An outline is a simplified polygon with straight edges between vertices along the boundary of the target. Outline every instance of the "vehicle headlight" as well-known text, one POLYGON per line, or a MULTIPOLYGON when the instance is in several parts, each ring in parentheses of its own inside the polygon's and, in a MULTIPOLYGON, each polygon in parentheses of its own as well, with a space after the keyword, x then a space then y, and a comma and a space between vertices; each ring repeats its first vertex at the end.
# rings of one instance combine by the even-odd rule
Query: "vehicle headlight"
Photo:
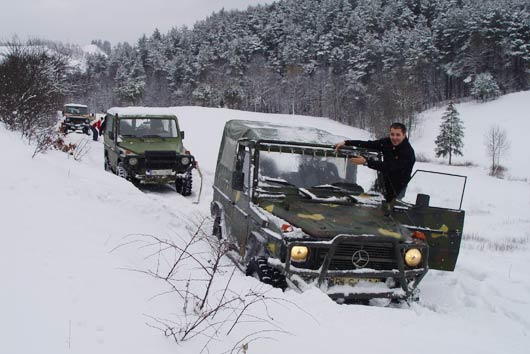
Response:
POLYGON ((294 246, 291 250, 291 260, 298 262, 301 262, 306 260, 309 252, 308 248, 304 246, 294 246))
POLYGON ((138 159, 133 157, 134 158, 130 158, 128 161, 131 166, 135 166, 138 162, 138 159))
POLYGON ((413 248, 408 250, 405 253, 404 259, 407 266, 414 267, 420 264, 422 260, 422 255, 420 251, 417 249, 413 248))
POLYGON ((181 160, 181 164, 184 165, 188 165, 190 162, 190 158, 188 157, 182 157, 181 160))

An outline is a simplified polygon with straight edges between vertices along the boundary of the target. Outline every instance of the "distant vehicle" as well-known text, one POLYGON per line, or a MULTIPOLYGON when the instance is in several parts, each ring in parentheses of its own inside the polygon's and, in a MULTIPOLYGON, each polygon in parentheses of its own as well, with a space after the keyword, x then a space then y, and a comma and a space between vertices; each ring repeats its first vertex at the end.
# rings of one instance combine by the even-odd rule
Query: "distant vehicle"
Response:
POLYGON ((173 115, 153 115, 145 114, 141 111, 136 112, 129 109, 112 108, 107 111, 102 127, 104 138, 104 164, 106 170, 111 171, 124 178, 136 184, 174 184, 177 192, 185 196, 190 195, 192 190, 192 171, 196 164, 194 157, 183 147, 184 131, 180 130, 177 117, 173 115))
POLYGON ((63 120, 61 130, 66 134, 70 131, 80 131, 86 134, 90 134, 90 127, 91 117, 88 110, 88 106, 80 104, 71 103, 65 105, 63 111, 63 120))
POLYGON ((348 162, 351 157, 361 155, 368 159, 382 159, 379 152, 350 147, 335 153, 333 144, 344 139, 319 129, 284 126, 259 122, 233 120, 226 123, 217 161, 211 214, 214 220, 213 234, 230 243, 234 251, 230 256, 250 275, 255 275, 262 281, 281 288, 306 282, 317 286, 338 302, 365 301, 374 298, 409 300, 417 297, 417 286, 430 268, 453 271, 458 256, 465 214, 463 210, 430 207, 428 195, 418 194, 415 205, 399 201, 388 205, 380 193, 366 192, 357 183, 357 167, 348 162))

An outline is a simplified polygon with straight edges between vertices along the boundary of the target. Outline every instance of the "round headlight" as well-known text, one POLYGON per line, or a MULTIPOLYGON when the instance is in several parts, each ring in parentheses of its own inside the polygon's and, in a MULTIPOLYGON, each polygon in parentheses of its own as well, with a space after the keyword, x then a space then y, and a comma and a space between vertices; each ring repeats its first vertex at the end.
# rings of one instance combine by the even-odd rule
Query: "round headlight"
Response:
POLYGON ((407 266, 414 267, 420 264, 422 260, 422 256, 421 252, 417 249, 413 248, 406 251, 404 256, 405 262, 407 266))
POLYGON ((184 165, 188 165, 190 162, 190 158, 188 157, 182 157, 181 160, 181 164, 184 165))
POLYGON ((298 262, 301 262, 306 260, 309 252, 308 248, 304 246, 294 246, 291 250, 291 260, 298 262))
POLYGON ((130 165, 133 166, 137 164, 138 163, 138 159, 133 157, 134 158, 131 158, 128 160, 130 165))

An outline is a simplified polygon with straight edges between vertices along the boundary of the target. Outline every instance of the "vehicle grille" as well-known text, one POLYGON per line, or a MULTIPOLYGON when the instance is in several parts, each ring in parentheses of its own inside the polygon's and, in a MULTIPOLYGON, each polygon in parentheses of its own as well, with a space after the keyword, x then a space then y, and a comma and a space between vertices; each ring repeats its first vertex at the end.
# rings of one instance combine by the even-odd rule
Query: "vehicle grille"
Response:
MULTIPOLYGON (((380 270, 388 270, 397 269, 398 265, 396 260, 394 247, 392 243, 386 243, 382 242, 376 243, 365 243, 341 242, 337 247, 334 255, 330 263, 329 270, 347 270, 356 269, 352 262, 352 257, 355 252, 359 250, 364 250, 369 254, 370 260, 365 268, 380 270)), ((320 249, 318 253, 318 262, 321 266, 328 252, 328 249, 320 249)))
POLYGON ((177 155, 175 151, 145 151, 145 168, 150 169, 174 169, 177 162, 177 155))
POLYGON ((67 123, 76 124, 85 124, 86 120, 86 118, 77 118, 70 117, 66 118, 66 120, 67 123))

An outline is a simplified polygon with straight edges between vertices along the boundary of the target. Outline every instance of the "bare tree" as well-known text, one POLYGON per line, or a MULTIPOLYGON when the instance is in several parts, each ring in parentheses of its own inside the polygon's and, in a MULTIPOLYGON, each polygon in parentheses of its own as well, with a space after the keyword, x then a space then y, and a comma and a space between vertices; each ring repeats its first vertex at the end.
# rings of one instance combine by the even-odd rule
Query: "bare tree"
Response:
POLYGON ((144 259, 153 261, 149 269, 129 269, 149 276, 167 285, 167 290, 154 297, 172 295, 180 310, 166 318, 148 315, 149 321, 147 325, 160 331, 167 337, 178 343, 194 340, 202 341, 202 353, 208 353, 211 346, 231 334, 236 326, 245 336, 235 344, 229 353, 244 352, 248 349, 249 343, 259 340, 274 340, 274 334, 288 334, 274 320, 267 307, 274 303, 291 306, 304 311, 288 300, 271 296, 266 288, 260 286, 255 289, 241 290, 232 289, 232 281, 239 270, 235 265, 228 263, 225 257, 232 249, 226 241, 215 238, 204 231, 204 223, 210 219, 202 218, 194 223, 194 228, 188 228, 189 235, 178 236, 177 240, 150 235, 139 234, 126 236, 114 250, 127 246, 136 245, 145 255, 144 259), (262 324, 257 328, 245 329, 247 323, 262 324))
POLYGON ((501 156, 508 151, 510 146, 505 129, 498 125, 493 125, 488 131, 485 136, 485 144, 487 151, 489 157, 491 158, 490 175, 495 176, 499 176, 503 169, 500 163, 501 156))
POLYGON ((65 79, 66 69, 66 60, 59 55, 51 53, 44 48, 21 43, 15 40, 8 44, 8 50, 0 64, 0 121, 4 122, 7 128, 21 132, 22 136, 31 140, 37 132, 44 130, 54 125, 57 120, 57 111, 63 103, 64 96, 69 89, 65 79))

